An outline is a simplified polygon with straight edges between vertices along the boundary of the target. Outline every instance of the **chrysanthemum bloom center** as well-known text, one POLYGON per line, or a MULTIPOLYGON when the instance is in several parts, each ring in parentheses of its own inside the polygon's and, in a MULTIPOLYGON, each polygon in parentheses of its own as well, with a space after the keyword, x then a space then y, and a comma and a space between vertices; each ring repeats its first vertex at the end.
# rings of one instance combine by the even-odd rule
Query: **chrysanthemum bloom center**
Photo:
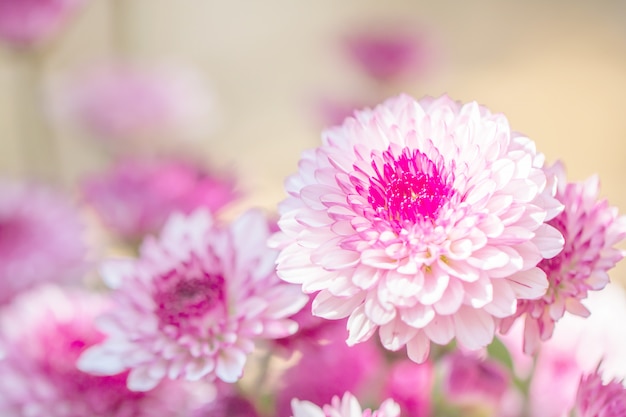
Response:
POLYGON ((184 274, 177 270, 172 270, 162 275, 155 280, 155 289, 154 298, 157 309, 156 313, 162 326, 171 325, 179 327, 194 317, 202 317, 211 312, 221 313, 225 305, 225 297, 224 278, 221 274, 211 273, 194 267, 193 274, 186 270, 184 274))
POLYGON ((376 172, 375 176, 370 177, 369 193, 368 200, 379 217, 389 221, 396 228, 400 228, 407 222, 413 224, 422 220, 433 221, 441 208, 449 199, 453 191, 451 185, 444 179, 435 163, 424 154, 417 150, 412 150, 405 148, 400 156, 395 158, 390 150, 383 153, 382 157, 384 163, 381 170, 374 160, 372 166, 376 172))

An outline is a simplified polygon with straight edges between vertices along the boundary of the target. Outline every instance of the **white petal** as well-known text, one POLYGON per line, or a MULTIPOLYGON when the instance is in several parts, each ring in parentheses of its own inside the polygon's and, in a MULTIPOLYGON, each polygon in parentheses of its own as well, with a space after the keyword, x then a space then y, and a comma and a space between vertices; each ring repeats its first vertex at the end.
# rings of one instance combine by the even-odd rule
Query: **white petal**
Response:
POLYGON ((307 401, 301 401, 295 398, 291 400, 292 417, 325 417, 324 411, 319 407, 311 402, 307 401))
POLYGON ((138 367, 131 370, 128 376, 127 381, 127 386, 129 390, 143 392, 151 390, 157 386, 161 380, 160 378, 155 378, 151 377, 150 373, 150 369, 148 365, 143 365, 145 366, 138 367))
POLYGON ((519 272, 507 278, 511 285, 511 287, 519 299, 536 299, 545 295, 549 285, 546 275, 547 274, 538 267, 519 272))
POLYGON ((409 358, 413 361, 417 363, 421 363, 425 362, 428 357, 430 349, 430 341, 425 335, 420 332, 412 339, 407 343, 407 353, 409 358))
POLYGON ((365 296, 364 292, 358 296, 350 297, 337 297, 325 290, 321 290, 315 297, 312 304, 312 311, 314 315, 329 319, 341 319, 351 314, 354 310, 356 308, 362 304, 365 296))
POLYGON ((435 316, 435 312, 431 306, 427 306, 420 304, 416 304, 415 306, 404 308, 400 311, 402 322, 403 320, 406 324, 415 328, 422 328, 432 321, 435 316))
POLYGON ((457 279, 451 279, 446 289, 439 300, 433 306, 436 312, 441 315, 447 315, 454 314, 460 307, 464 298, 464 286, 457 279))
POLYGON ((349 336, 346 343, 351 346, 369 339, 378 327, 378 326, 367 317, 364 311, 364 306, 362 305, 353 311, 348 320, 347 324, 347 328, 349 332, 349 336))
POLYGON ((495 325, 493 317, 485 311, 468 307, 462 307, 457 314, 453 315, 456 338, 460 346, 464 347, 471 350, 476 350, 486 346, 492 341, 495 331, 495 325))
POLYGON ((454 337, 455 333, 453 316, 447 316, 437 315, 424 329, 425 334, 435 343, 442 345, 448 344, 454 337))
POLYGON ((246 354, 238 349, 232 347, 223 350, 218 354, 215 370, 216 376, 223 381, 233 383, 240 379, 243 373, 243 368, 247 358, 246 354))
POLYGON ((380 341, 386 349, 393 351, 397 351, 416 335, 417 330, 404 324, 401 320, 396 319, 380 327, 379 332, 380 341))
POLYGON ((493 290, 493 301, 484 307, 485 310, 496 317, 503 318, 514 314, 517 309, 517 299, 515 293, 511 287, 510 283, 507 280, 499 279, 492 280, 493 290))
POLYGON ((77 361, 77 366, 81 371, 98 375, 113 375, 118 374, 126 370, 126 366, 124 365, 123 356, 109 350, 106 345, 95 345, 84 351, 77 361))
POLYGON ((564 239, 561 233, 555 228, 544 223, 540 228, 536 230, 535 235, 536 235, 533 241, 540 250, 541 254, 544 258, 551 258, 560 253, 563 249, 564 243, 564 239))

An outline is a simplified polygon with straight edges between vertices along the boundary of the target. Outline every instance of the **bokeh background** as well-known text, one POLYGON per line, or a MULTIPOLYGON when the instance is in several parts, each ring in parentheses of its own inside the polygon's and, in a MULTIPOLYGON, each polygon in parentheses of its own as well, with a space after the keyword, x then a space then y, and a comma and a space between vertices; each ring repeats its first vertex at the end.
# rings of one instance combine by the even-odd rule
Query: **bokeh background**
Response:
MULTIPOLYGON (((626 2, 618 0, 588 1, 479 1, 353 0, 338 1, 238 0, 87 0, 54 36, 34 48, 18 48, 7 43, 0 45, 0 175, 36 178, 58 184, 71 191, 84 175, 105 168, 112 155, 81 131, 54 118, 55 86, 59 79, 71 79, 74 72, 95 63, 123 58, 144 65, 174 64, 198 72, 208 87, 215 107, 210 122, 193 143, 173 141, 167 149, 190 151, 216 167, 235 171, 247 195, 237 207, 256 205, 271 209, 283 198, 283 179, 295 171, 301 150, 318 145, 320 133, 329 120, 325 118, 322 103, 371 105, 383 97, 405 92, 415 96, 448 94, 461 102, 474 100, 508 116, 512 127, 534 139, 549 161, 564 159, 571 178, 580 180, 596 173, 601 177, 603 196, 626 213, 626 121, 623 95, 626 91, 626 2), (345 38, 361 33, 382 33, 400 28, 417 31, 430 48, 428 69, 383 85, 372 80, 346 52, 345 38)), ((615 276, 624 276, 625 266, 618 266, 615 276)))

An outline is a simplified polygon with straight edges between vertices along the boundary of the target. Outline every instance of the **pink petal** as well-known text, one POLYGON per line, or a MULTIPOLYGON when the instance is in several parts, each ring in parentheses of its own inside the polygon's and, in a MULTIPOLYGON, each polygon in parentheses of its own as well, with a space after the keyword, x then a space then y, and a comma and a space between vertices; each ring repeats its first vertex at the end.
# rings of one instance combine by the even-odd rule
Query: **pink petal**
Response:
POLYGON ((378 326, 367 317, 364 311, 364 306, 362 305, 354 309, 348 320, 347 325, 349 336, 346 343, 351 346, 369 339, 374 333, 378 326))
POLYGON ((485 311, 468 307, 462 307, 454 317, 455 334, 460 346, 472 350, 479 349, 488 345, 493 339, 495 331, 495 324, 492 316, 485 311))
POLYGON ((430 349, 430 341, 423 333, 419 333, 407 343, 407 353, 409 358, 413 361, 417 363, 424 363, 428 357, 430 349))
POLYGON ((233 383, 240 379, 243 373, 243 368, 247 358, 245 353, 235 348, 228 348, 221 351, 217 357, 215 372, 216 376, 225 382, 233 383))

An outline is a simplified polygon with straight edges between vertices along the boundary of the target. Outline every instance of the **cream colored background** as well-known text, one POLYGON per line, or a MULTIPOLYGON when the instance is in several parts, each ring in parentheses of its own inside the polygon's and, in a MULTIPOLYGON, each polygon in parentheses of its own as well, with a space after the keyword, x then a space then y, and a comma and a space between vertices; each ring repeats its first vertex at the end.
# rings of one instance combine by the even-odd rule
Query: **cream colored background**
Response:
MULTIPOLYGON (((322 95, 344 99, 363 97, 372 84, 342 56, 335 40, 358 27, 400 20, 429 28, 437 37, 445 56, 437 73, 426 79, 388 89, 391 95, 403 90, 416 96, 448 94, 461 101, 475 100, 507 115, 513 128, 533 138, 549 160, 563 158, 573 179, 582 179, 597 172, 602 179, 603 195, 626 212, 626 192, 622 183, 626 170, 626 108, 623 97, 626 90, 626 2, 618 1, 421 1, 327 0, 307 1, 285 0, 92 0, 60 36, 36 58, 46 80, 96 60, 123 52, 143 62, 175 61, 200 69, 215 91, 220 103, 220 127, 197 146, 209 161, 218 166, 232 166, 241 174, 250 195, 243 205, 257 204, 271 209, 283 197, 282 180, 295 170, 300 150, 317 145, 321 126, 311 112, 311 100, 322 95)), ((104 166, 108 157, 99 148, 66 130, 37 125, 40 111, 26 92, 37 75, 28 71, 30 57, 0 48, 0 173, 13 176, 38 175, 71 187, 83 173, 104 166), (36 136, 45 130, 45 138, 36 136)))

